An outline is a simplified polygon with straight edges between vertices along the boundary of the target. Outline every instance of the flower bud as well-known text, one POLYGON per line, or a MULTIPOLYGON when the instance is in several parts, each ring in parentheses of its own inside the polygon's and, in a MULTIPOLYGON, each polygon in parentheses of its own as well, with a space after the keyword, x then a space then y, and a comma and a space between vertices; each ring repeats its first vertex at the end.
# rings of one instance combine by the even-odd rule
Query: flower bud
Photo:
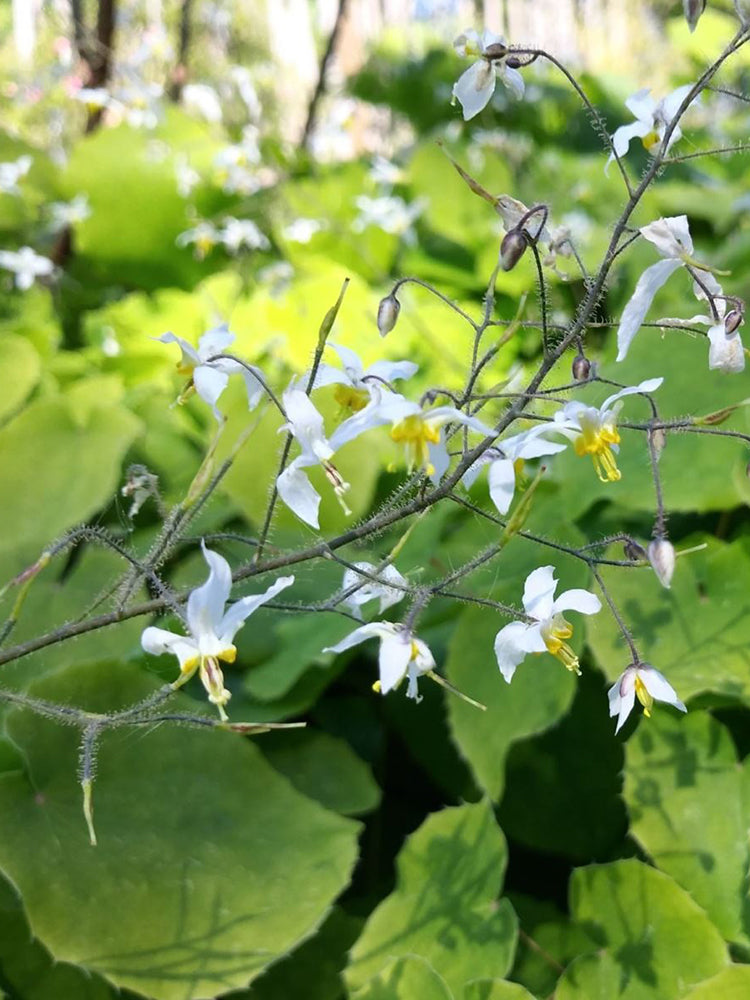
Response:
POLYGON ((648 561, 648 556, 646 550, 632 538, 628 538, 624 543, 623 547, 625 558, 632 562, 648 561))
POLYGON ((586 357, 579 353, 573 361, 572 366, 572 372, 573 378, 577 381, 585 381, 589 379, 591 372, 591 363, 586 357))
POLYGON ((694 31, 699 19, 704 11, 706 6, 706 0, 683 0, 683 6, 684 12, 690 31, 694 31))
POLYGON ((726 334, 730 335, 734 333, 744 321, 744 314, 738 309, 733 309, 727 313, 724 319, 724 323, 726 334))
POLYGON ((377 315, 377 325, 381 337, 385 337, 395 326, 399 315, 401 306, 399 301, 393 292, 391 294, 382 299, 379 305, 377 315))
POLYGON ((501 42, 497 42, 489 45, 482 52, 483 57, 491 61, 494 60, 500 59, 506 56, 508 52, 507 46, 501 42))
POLYGON ((668 539, 661 537, 650 541, 647 552, 649 561, 659 581, 665 588, 669 589, 675 566, 675 551, 668 539))
POLYGON ((514 228, 506 234, 501 244, 500 253, 500 262, 504 271, 509 271, 513 269, 525 252, 528 244, 525 235, 514 228))

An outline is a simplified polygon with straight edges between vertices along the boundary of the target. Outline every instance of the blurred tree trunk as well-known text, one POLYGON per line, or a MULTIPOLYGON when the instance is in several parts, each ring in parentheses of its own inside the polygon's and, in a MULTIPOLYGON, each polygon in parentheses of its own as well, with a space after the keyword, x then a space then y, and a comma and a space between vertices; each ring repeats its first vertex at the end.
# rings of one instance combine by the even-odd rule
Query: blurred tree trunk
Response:
MULTIPOLYGON (((93 89, 106 87, 111 74, 112 62, 112 53, 115 29, 117 0, 99 0, 95 34, 87 30, 82 0, 70 0, 73 25, 74 42, 85 71, 84 86, 93 89)), ((104 109, 98 108, 90 110, 85 131, 89 133, 95 130, 100 123, 104 109)))
POLYGON ((327 70, 335 49, 337 39, 339 35, 346 11, 348 0, 339 0, 335 21, 324 52, 320 65, 318 80, 309 106, 306 120, 301 140, 301 147, 307 148, 311 134, 315 125, 318 107, 320 101, 325 92, 327 70))
POLYGON ((193 0, 182 0, 180 15, 177 58, 176 64, 172 74, 169 89, 169 96, 172 101, 178 102, 180 98, 182 89, 187 79, 187 68, 190 46, 192 38, 192 30, 191 17, 193 0))

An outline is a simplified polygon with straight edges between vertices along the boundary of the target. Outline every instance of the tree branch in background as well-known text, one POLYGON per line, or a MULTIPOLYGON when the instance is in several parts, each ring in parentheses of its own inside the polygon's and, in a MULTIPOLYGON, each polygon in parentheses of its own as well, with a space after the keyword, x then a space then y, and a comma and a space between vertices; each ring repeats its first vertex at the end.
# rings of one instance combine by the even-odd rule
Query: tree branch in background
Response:
POLYGON ((302 147, 307 148, 312 131, 316 122, 317 111, 319 103, 325 91, 325 85, 328 66, 332 58, 348 4, 348 0, 339 0, 338 8, 334 24, 324 53, 321 62, 318 80, 311 99, 301 140, 302 147))
POLYGON ((177 62, 173 70, 168 91, 170 99, 175 102, 179 101, 182 89, 187 79, 187 64, 192 34, 191 16, 193 0, 182 0, 179 27, 177 62))
MULTIPOLYGON (((86 85, 92 88, 105 87, 110 78, 112 62, 112 50, 116 17, 116 0, 99 0, 96 34, 95 42, 91 49, 88 61, 89 79, 86 85)), ((94 131, 100 123, 104 109, 98 108, 90 111, 86 127, 87 134, 94 131)))

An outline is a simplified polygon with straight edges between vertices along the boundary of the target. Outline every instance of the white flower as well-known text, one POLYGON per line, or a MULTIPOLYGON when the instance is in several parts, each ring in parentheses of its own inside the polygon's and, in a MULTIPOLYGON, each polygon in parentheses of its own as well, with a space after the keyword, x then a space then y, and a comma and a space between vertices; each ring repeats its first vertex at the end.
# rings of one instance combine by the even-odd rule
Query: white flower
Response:
POLYGON ((707 270, 693 258, 694 249, 686 215, 676 217, 662 218, 640 228, 641 234, 656 247, 664 259, 646 269, 639 279, 632 297, 624 308, 618 330, 618 350, 617 361, 624 360, 634 337, 639 330, 657 292, 675 271, 686 265, 701 270, 701 282, 715 281, 707 270))
POLYGON ((21 191, 18 185, 19 180, 27 174, 33 162, 32 156, 24 155, 13 161, 4 162, 0 163, 0 192, 13 195, 19 195, 21 191))
POLYGON ((713 275, 703 271, 700 276, 701 284, 695 281, 692 288, 697 299, 706 301, 710 295, 713 307, 707 315, 696 315, 684 320, 671 318, 665 319, 669 323, 689 326, 697 323, 708 326, 707 335, 709 343, 709 369, 730 373, 743 372, 745 365, 745 356, 744 347, 737 328, 744 323, 744 317, 734 309, 727 314, 727 300, 719 283, 713 275))
POLYGON ((391 438, 397 443, 403 444, 406 452, 408 469, 420 468, 437 483, 450 465, 450 461, 443 428, 445 424, 452 422, 467 426, 487 436, 492 434, 491 429, 477 419, 451 406, 424 408, 398 394, 373 387, 371 391, 371 400, 366 407, 345 421, 335 432, 340 445, 372 428, 391 423, 391 438))
MULTIPOLYGON (((616 130, 612 137, 613 148, 620 159, 628 152, 630 141, 634 138, 640 138, 645 149, 650 153, 667 152, 672 145, 681 138, 682 133, 678 125, 674 127, 665 150, 660 149, 668 126, 674 118, 683 101, 692 88, 691 83, 677 89, 657 103, 650 95, 650 89, 642 89, 626 100, 625 104, 635 117, 635 121, 629 125, 622 126, 616 130)), ((607 169, 615 157, 612 153, 607 162, 607 169)))
POLYGON ((352 224, 353 231, 361 232, 370 226, 375 226, 390 234, 402 236, 408 241, 414 240, 413 224, 426 207, 426 199, 417 199, 408 205, 400 196, 386 195, 375 197, 362 195, 355 198, 359 213, 352 224))
POLYGON ((325 221, 312 218, 299 217, 285 226, 282 231, 283 238, 290 241, 305 244, 309 243, 316 234, 327 228, 325 221))
POLYGON ((152 626, 145 629, 141 638, 141 646, 147 652, 154 655, 170 653, 178 657, 181 674, 172 686, 176 688, 184 684, 197 670, 211 702, 218 707, 222 718, 226 719, 224 708, 231 695, 225 688, 219 661, 233 664, 237 652, 233 642, 236 633, 252 613, 294 582, 293 576, 279 578, 263 593, 242 598, 223 611, 232 587, 231 571, 228 563, 223 557, 207 549, 202 542, 203 555, 209 567, 209 576, 204 584, 190 593, 187 604, 187 623, 189 634, 185 636, 152 626))
POLYGON ((564 450, 567 445, 557 442, 550 442, 542 436, 555 430, 554 426, 540 425, 515 436, 503 440, 497 445, 486 450, 470 467, 461 479, 466 488, 470 489, 484 466, 489 464, 488 479, 491 498, 501 516, 505 515, 510 508, 515 490, 517 473, 523 466, 524 460, 552 455, 564 450))
POLYGON ((375 184, 390 188, 404 180, 404 171, 398 166, 382 156, 377 155, 373 160, 368 176, 375 184))
POLYGON ((523 597, 523 605, 530 622, 514 621, 499 631, 495 639, 494 648, 499 667, 506 681, 510 683, 517 667, 528 653, 549 652, 560 660, 567 669, 580 673, 578 659, 566 641, 572 636, 573 628, 563 617, 562 612, 571 610, 588 615, 598 613, 602 604, 595 595, 583 589, 575 589, 564 592, 555 601, 554 594, 558 583, 553 575, 554 567, 546 566, 535 569, 526 579, 523 597))
POLYGON ((15 286, 22 290, 28 290, 34 283, 37 278, 51 276, 54 271, 54 265, 52 261, 35 253, 30 247, 24 246, 18 251, 0 251, 0 267, 7 269, 15 274, 15 286))
POLYGON ((178 193, 183 198, 188 198, 194 189, 200 182, 201 178, 199 173, 191 166, 187 157, 185 154, 180 154, 176 157, 174 167, 178 193))
POLYGON ((108 92, 105 88, 85 88, 81 88, 73 95, 74 99, 86 105, 87 110, 92 111, 105 109, 110 107, 115 103, 108 92))
POLYGON ((182 104, 188 112, 199 115, 212 124, 222 121, 222 110, 220 101, 216 92, 211 86, 204 84, 187 84, 182 89, 181 96, 182 104))
POLYGON ((214 357, 223 353, 234 341, 235 337, 228 329, 227 324, 221 324, 200 337, 197 349, 180 337, 168 332, 155 339, 163 343, 177 343, 183 353, 177 367, 178 372, 191 378, 188 387, 180 396, 179 402, 184 402, 194 390, 211 408, 217 420, 221 423, 224 418, 216 404, 227 385, 230 374, 241 374, 245 382, 250 410, 255 408, 264 390, 262 375, 259 369, 252 366, 244 366, 234 360, 214 357))
POLYGON ((91 211, 86 194, 80 194, 69 202, 52 202, 48 207, 52 226, 56 229, 61 229, 86 220, 91 215, 91 211))
POLYGON ((618 716, 615 732, 618 732, 628 717, 634 706, 636 696, 643 706, 646 717, 650 716, 654 700, 661 701, 672 705, 684 713, 688 710, 679 699, 675 691, 663 675, 649 664, 640 663, 630 665, 621 675, 608 692, 610 717, 618 716))
POLYGON ((376 361, 366 369, 357 354, 352 350, 329 341, 327 345, 337 353, 343 366, 343 370, 324 363, 320 364, 313 388, 336 385, 335 398, 340 405, 354 412, 363 410, 372 397, 372 392, 379 387, 388 386, 394 381, 409 379, 417 372, 418 367, 415 363, 408 361, 393 362, 385 360, 376 361))
POLYGON ((406 631, 402 626, 388 622, 373 622, 359 627, 334 646, 325 648, 324 652, 340 653, 357 645, 372 637, 380 638, 379 663, 379 681, 377 688, 384 695, 395 688, 404 677, 408 676, 407 697, 419 701, 417 680, 420 675, 431 673, 435 667, 435 661, 427 645, 406 631))
POLYGON ((231 144, 223 148, 215 155, 213 163, 221 177, 226 177, 232 167, 243 167, 254 166, 260 163, 261 159, 260 149, 258 140, 259 134, 257 127, 253 125, 247 125, 243 130, 241 142, 237 144, 231 144))
POLYGON ((195 246, 195 256, 200 259, 204 258, 210 250, 220 242, 222 234, 218 228, 208 221, 200 221, 196 226, 179 234, 175 241, 177 246, 185 247, 191 244, 195 246))
MULTIPOLYGON (((283 405, 288 421, 279 429, 289 431, 300 446, 301 452, 279 476, 276 481, 276 488, 281 499, 301 520, 315 528, 319 528, 319 509, 321 497, 312 485, 304 469, 321 465, 332 486, 346 514, 350 513, 342 499, 349 487, 329 460, 343 441, 338 442, 336 431, 329 442, 325 434, 323 418, 306 393, 293 381, 283 395, 283 405)), ((357 434, 353 434, 345 440, 352 440, 357 434)))
POLYGON ((489 102, 494 92, 497 78, 519 99, 523 97, 525 89, 523 78, 518 70, 507 65, 508 51, 503 38, 486 30, 480 36, 475 30, 467 30, 455 40, 454 47, 460 56, 479 58, 463 73, 453 88, 453 96, 461 103, 464 120, 469 120, 481 111, 489 102))
POLYGON ((113 96, 115 102, 119 103, 124 112, 124 116, 128 124, 134 128, 155 129, 163 115, 161 100, 163 96, 163 87, 158 84, 139 81, 117 90, 113 96))
POLYGON ((662 377, 643 381, 635 386, 624 388, 606 399, 600 408, 589 406, 577 401, 571 401, 554 414, 554 427, 572 440, 576 452, 579 456, 590 455, 597 475, 602 482, 617 481, 622 477, 615 460, 615 455, 619 449, 620 436, 616 425, 619 406, 614 405, 622 398, 632 394, 653 392, 663 383, 662 377))
POLYGON ((252 220, 245 219, 243 220, 229 217, 224 220, 223 227, 219 234, 219 238, 230 253, 236 253, 243 247, 253 250, 267 250, 270 246, 269 240, 252 220))
POLYGON ((393 565, 389 564, 379 571, 374 564, 365 561, 354 563, 356 569, 346 568, 343 578, 342 589, 345 593, 355 587, 358 588, 341 602, 357 617, 361 619, 361 607, 373 600, 379 599, 379 614, 400 601, 406 596, 407 581, 393 565), (365 576, 355 570, 360 570, 369 575, 365 576), (369 579, 376 576, 377 580, 369 579))

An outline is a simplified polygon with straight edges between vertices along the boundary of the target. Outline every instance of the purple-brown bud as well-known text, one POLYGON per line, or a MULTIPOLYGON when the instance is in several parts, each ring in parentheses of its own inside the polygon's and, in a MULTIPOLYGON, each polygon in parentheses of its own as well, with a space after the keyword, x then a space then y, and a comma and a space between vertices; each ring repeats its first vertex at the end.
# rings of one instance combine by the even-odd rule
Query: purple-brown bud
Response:
POLYGON ((399 301, 393 292, 391 294, 382 299, 378 307, 377 320, 378 329, 381 337, 385 337, 395 326, 399 316, 401 306, 399 301))
POLYGON ((733 334, 744 322, 744 315, 740 309, 733 309, 727 313, 724 319, 724 323, 726 334, 729 335, 733 334))
POLYGON ((483 57, 491 61, 503 58, 507 55, 508 49, 506 45, 502 43, 492 43, 485 48, 482 53, 483 57))
POLYGON ((587 381, 591 373, 591 363, 584 355, 580 354, 573 360, 572 367, 572 376, 577 381, 587 381))
POLYGON ((690 31, 693 32, 706 6, 706 0, 683 0, 683 6, 684 12, 690 31))
POLYGON ((526 251, 528 244, 526 236, 515 228, 506 234, 501 244, 500 253, 500 264, 505 272, 512 270, 526 251))
POLYGON ((624 543, 623 547, 625 558, 632 562, 648 561, 648 556, 646 550, 632 538, 628 538, 624 543))

